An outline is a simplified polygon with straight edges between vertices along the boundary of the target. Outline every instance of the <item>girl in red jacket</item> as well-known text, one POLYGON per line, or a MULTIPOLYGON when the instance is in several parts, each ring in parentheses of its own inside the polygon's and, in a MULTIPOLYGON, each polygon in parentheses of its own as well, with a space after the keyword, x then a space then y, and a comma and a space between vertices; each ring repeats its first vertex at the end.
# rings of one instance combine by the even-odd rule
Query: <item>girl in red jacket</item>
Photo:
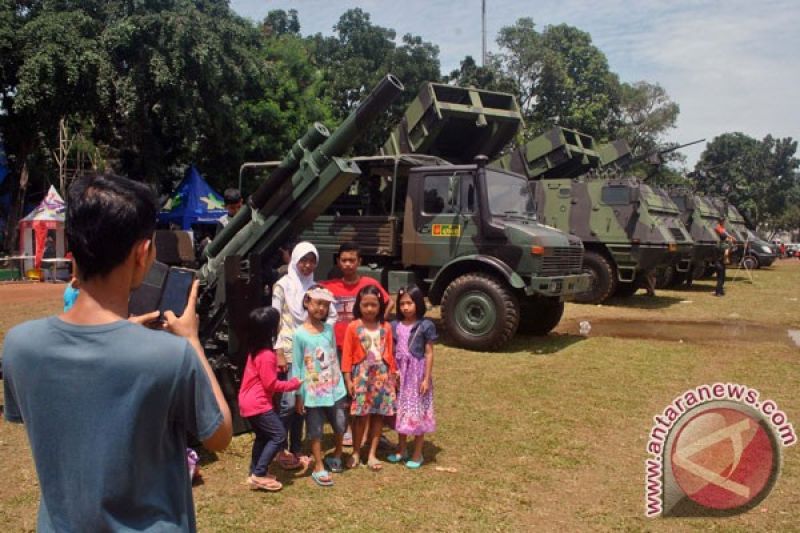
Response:
POLYGON ((270 491, 279 491, 283 486, 275 477, 268 474, 268 467, 277 452, 284 448, 286 432, 278 414, 272 404, 272 394, 297 390, 302 382, 296 378, 286 381, 278 381, 277 376, 278 370, 276 354, 273 350, 273 343, 277 333, 280 320, 280 312, 272 307, 262 307, 252 311, 248 318, 248 355, 238 397, 239 408, 241 416, 247 418, 255 433, 248 482, 252 488, 270 491))
POLYGON ((373 470, 378 471, 383 467, 376 454, 384 417, 395 415, 396 405, 396 386, 397 370, 393 354, 392 329, 384 320, 385 304, 379 289, 372 284, 361 289, 357 295, 353 310, 354 320, 348 325, 343 342, 342 369, 348 391, 352 400, 351 411, 353 418, 353 453, 349 467, 360 465, 360 452, 359 447, 365 431, 369 431, 368 439, 370 446, 367 465, 373 470))

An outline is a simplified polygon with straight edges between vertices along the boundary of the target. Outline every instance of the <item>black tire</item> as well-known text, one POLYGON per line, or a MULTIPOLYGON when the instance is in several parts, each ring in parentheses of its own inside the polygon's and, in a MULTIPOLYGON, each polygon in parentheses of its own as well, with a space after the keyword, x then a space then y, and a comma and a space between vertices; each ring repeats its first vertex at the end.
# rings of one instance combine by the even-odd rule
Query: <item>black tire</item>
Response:
POLYGON ((755 256, 748 255, 743 258, 741 262, 741 266, 750 270, 752 270, 760 268, 760 264, 758 260, 755 256))
POLYGON ((604 301, 615 292, 617 285, 617 281, 616 270, 609 260, 601 254, 591 251, 587 251, 584 256, 583 261, 583 271, 592 275, 592 281, 589 291, 576 294, 575 301, 579 303, 598 304, 604 301))
POLYGON ((540 336, 546 335, 557 326, 564 312, 564 303, 555 298, 535 298, 526 301, 522 306, 520 319, 519 332, 526 334, 540 336))
POLYGON ((638 281, 632 282, 620 282, 617 284, 617 288, 614 294, 615 297, 620 297, 624 298, 633 296, 637 291, 640 287, 638 281))
POLYGON ((441 312, 444 326, 449 337, 460 347, 480 351, 487 351, 500 349, 511 339, 518 329, 520 316, 517 298, 507 285, 491 275, 480 273, 469 273, 454 279, 445 290, 441 302, 441 312))

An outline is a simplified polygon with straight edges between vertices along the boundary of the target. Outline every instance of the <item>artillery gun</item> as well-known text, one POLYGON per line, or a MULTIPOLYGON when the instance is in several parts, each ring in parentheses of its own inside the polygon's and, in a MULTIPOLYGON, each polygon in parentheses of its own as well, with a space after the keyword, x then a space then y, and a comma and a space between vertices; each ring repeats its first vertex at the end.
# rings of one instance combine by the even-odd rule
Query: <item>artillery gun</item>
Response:
POLYGON ((557 126, 491 164, 497 167, 513 169, 529 178, 535 193, 537 214, 542 222, 579 237, 585 247, 584 268, 592 277, 592 288, 574 298, 580 303, 601 303, 614 294, 625 296, 635 293, 637 279, 646 272, 661 265, 676 265, 681 272, 688 269, 691 255, 692 241, 679 218, 680 212, 667 195, 635 178, 620 173, 618 166, 631 160, 630 150, 623 140, 598 147, 593 137, 557 126))

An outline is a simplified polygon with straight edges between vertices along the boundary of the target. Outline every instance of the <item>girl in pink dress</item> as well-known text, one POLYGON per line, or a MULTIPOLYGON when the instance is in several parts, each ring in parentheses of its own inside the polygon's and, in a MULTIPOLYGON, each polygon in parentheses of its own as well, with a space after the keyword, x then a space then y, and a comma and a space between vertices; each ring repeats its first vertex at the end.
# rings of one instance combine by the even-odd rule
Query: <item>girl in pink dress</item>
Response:
POLYGON ((411 469, 418 469, 423 463, 422 453, 425 434, 434 432, 436 428, 433 403, 432 369, 433 363, 433 344, 437 338, 436 328, 432 322, 424 317, 426 308, 422 291, 413 285, 399 291, 397 302, 399 311, 398 319, 392 323, 395 346, 395 357, 400 377, 396 423, 395 428, 399 435, 398 450, 387 458, 391 463, 406 461, 406 466, 411 469), (409 435, 414 436, 414 449, 409 459, 407 450, 407 439, 409 435))

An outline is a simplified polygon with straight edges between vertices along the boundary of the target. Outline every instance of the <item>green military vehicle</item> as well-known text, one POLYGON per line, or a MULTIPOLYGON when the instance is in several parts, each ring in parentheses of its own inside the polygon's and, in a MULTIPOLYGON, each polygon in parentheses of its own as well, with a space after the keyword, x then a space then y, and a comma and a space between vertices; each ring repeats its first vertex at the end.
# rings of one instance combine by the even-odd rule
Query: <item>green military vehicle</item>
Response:
POLYGON ((535 192, 536 206, 540 221, 581 238, 585 249, 584 270, 592 276, 591 288, 574 299, 583 303, 601 303, 612 295, 629 296, 636 291, 640 277, 659 266, 673 265, 680 271, 688 270, 693 242, 680 219, 680 212, 667 195, 635 178, 624 176, 615 166, 631 156, 623 140, 598 148, 592 137, 572 130, 556 127, 494 162, 494 166, 520 173, 528 177, 535 192))
MULTIPOLYGON (((692 280, 701 278, 712 271, 714 262, 721 256, 722 251, 719 245, 719 239, 714 230, 719 217, 719 211, 708 198, 694 193, 686 188, 676 188, 669 191, 669 195, 681 212, 681 218, 693 240, 694 245, 689 274, 692 280)), ((685 276, 675 275, 675 282, 685 281, 685 276)))
POLYGON ((525 176, 487 167, 488 157, 495 157, 516 132, 522 119, 512 95, 426 83, 377 156, 353 158, 362 173, 345 193, 332 202, 324 215, 316 218, 299 237, 315 243, 320 252, 320 272, 325 272, 333 266, 340 243, 350 241, 359 244, 366 266, 365 273, 379 279, 392 292, 409 283, 419 284, 433 305, 440 305, 442 320, 450 337, 460 346, 478 350, 498 350, 519 330, 532 334, 545 334, 557 325, 563 313, 565 299, 588 289, 589 278, 581 269, 583 250, 580 240, 538 223, 529 184, 525 176))
POLYGON ((770 266, 777 259, 777 254, 773 248, 746 225, 746 220, 736 207, 722 197, 714 197, 713 202, 718 211, 719 215, 726 219, 725 228, 737 242, 730 250, 730 260, 732 264, 740 265, 749 269, 754 269, 770 266))

